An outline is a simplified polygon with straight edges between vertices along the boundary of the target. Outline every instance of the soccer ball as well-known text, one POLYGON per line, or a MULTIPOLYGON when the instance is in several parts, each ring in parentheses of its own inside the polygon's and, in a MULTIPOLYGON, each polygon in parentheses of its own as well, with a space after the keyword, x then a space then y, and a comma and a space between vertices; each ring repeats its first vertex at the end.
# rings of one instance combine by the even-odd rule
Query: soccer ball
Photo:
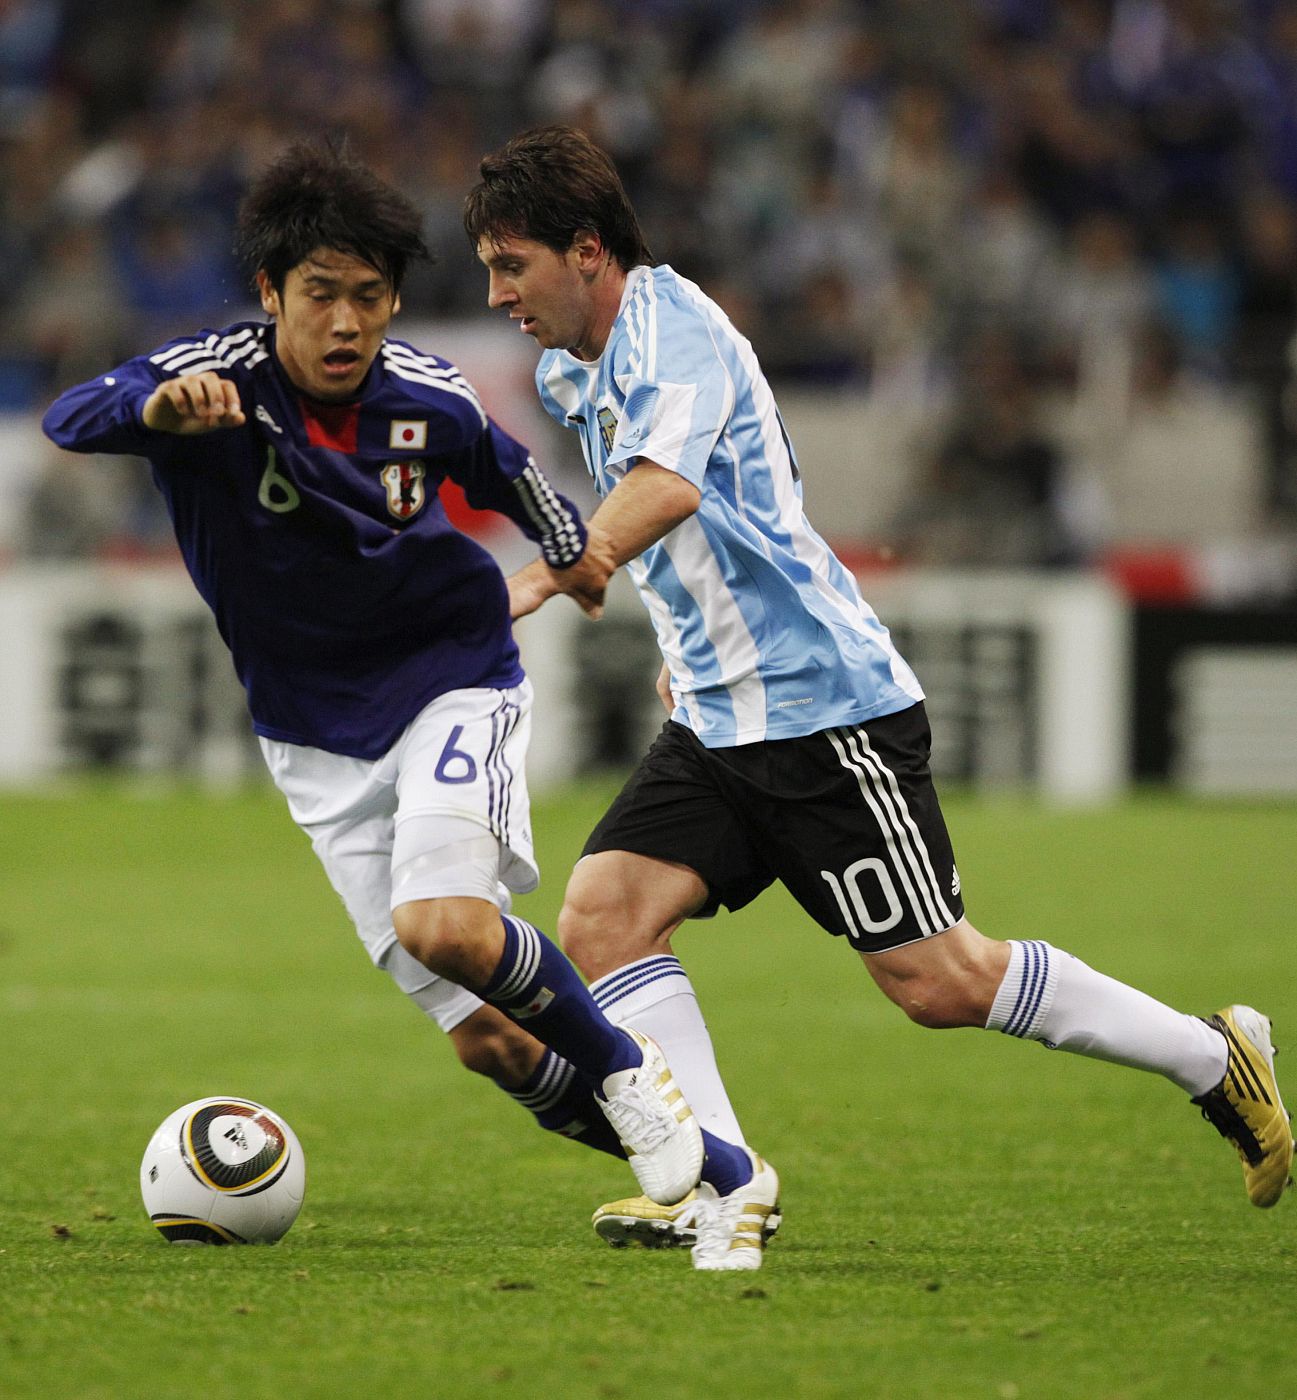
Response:
POLYGON ((231 1097, 211 1097, 187 1104, 168 1115, 150 1139, 141 1163, 140 1182, 144 1206, 157 1230, 171 1243, 196 1244, 272 1243, 282 1237, 294 1222, 302 1206, 305 1189, 305 1159, 296 1135, 282 1118, 257 1102, 231 1097))

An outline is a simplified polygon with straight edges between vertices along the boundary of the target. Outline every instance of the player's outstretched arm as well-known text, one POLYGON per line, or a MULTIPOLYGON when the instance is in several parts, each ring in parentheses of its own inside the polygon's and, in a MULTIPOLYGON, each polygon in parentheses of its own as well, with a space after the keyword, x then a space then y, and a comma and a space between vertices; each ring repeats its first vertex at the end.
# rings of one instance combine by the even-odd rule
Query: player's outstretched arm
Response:
POLYGON ((587 523, 589 537, 585 554, 571 570, 553 571, 560 590, 571 594, 594 616, 600 615, 587 605, 587 600, 601 605, 608 581, 616 569, 635 558, 694 514, 701 504, 701 491, 684 477, 641 457, 608 495, 587 523))
POLYGON ((506 579, 509 597, 511 618, 515 620, 536 611, 545 601, 559 593, 570 595, 588 615, 595 619, 602 616, 604 595, 608 579, 616 569, 606 542, 590 531, 582 556, 567 569, 555 569, 542 558, 534 561, 506 579))
POLYGON ((599 619, 602 615, 607 584, 621 561, 617 559, 611 542, 592 521, 587 528, 586 546, 580 558, 568 568, 560 569, 545 565, 553 589, 571 596, 592 619, 599 619))
POLYGON ((145 427, 154 431, 182 435, 191 435, 243 426, 246 421, 236 384, 210 371, 164 380, 146 399, 141 411, 141 419, 145 427))
POLYGON ((698 489, 678 474, 641 458, 598 508, 588 523, 586 547, 580 558, 568 568, 558 570, 538 559, 508 580, 512 618, 517 618, 533 611, 555 593, 567 593, 593 618, 601 617, 606 586, 617 568, 634 558, 697 511, 702 499, 698 489))
POLYGON ((605 540, 617 567, 636 557, 694 514, 701 504, 701 494, 698 488, 676 472, 641 457, 603 501, 588 523, 591 534, 598 534, 605 540))

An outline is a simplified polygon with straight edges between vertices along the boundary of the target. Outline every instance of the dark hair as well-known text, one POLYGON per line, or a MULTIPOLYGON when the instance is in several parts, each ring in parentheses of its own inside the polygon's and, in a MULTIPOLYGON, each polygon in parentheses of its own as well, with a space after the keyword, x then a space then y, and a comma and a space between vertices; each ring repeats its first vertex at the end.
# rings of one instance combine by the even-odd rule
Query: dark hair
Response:
POLYGON ((409 260, 431 258, 422 236, 422 218, 413 204, 342 148, 300 142, 290 146, 255 178, 239 207, 235 250, 250 272, 264 270, 274 287, 282 292, 287 273, 320 247, 355 256, 378 270, 398 293, 409 260))
POLYGON ((568 250, 579 232, 593 230, 623 269, 653 261, 624 188, 610 157, 583 133, 571 127, 556 125, 529 130, 515 137, 480 162, 481 179, 465 200, 464 227, 474 247, 484 238, 497 242, 509 236, 531 239, 561 253, 568 250))

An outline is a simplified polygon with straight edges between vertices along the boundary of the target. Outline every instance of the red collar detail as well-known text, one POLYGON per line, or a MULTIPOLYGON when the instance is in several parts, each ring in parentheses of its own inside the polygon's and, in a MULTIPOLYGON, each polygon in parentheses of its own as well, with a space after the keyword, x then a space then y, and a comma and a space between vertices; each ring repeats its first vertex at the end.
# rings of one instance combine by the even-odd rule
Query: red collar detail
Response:
POLYGON ((351 454, 357 451, 360 404, 327 405, 299 399, 303 419, 309 445, 351 454))

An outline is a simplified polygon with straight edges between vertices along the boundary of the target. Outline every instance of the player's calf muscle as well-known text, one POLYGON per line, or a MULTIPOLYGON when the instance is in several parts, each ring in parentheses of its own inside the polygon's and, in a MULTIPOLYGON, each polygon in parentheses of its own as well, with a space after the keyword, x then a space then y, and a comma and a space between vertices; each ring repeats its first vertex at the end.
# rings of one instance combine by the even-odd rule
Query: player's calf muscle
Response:
POLYGON ((493 1007, 485 1006, 450 1031, 450 1038, 460 1061, 468 1069, 510 1087, 523 1084, 536 1067, 544 1052, 543 1046, 493 1007))
POLYGON ((985 1025, 1008 962, 1008 944, 984 937, 965 920, 950 930, 926 940, 879 954, 862 955, 863 962, 880 989, 917 1024, 936 1029, 985 1025))

